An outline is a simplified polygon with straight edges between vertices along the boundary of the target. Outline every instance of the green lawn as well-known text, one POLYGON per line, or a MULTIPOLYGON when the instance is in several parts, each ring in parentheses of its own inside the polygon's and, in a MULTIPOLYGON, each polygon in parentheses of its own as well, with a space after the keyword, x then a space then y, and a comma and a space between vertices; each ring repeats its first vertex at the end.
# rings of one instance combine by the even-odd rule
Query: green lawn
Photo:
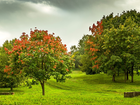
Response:
MULTIPOLYGON (((72 78, 65 81, 67 82, 63 83, 59 83, 55 82, 56 81, 52 79, 47 82, 46 81, 45 90, 45 96, 42 96, 42 92, 41 87, 40 85, 35 85, 30 89, 27 87, 22 87, 14 88, 14 95, 0 95, 0 105, 139 105, 140 101, 140 96, 131 98, 124 98, 124 92, 131 91, 140 91, 140 76, 135 75, 134 78, 134 83, 125 82, 127 83, 125 83, 120 80, 124 78, 125 77, 118 77, 116 78, 117 82, 115 83, 111 82, 112 77, 105 74, 87 75, 86 74, 81 72, 82 71, 73 71, 72 75, 71 73, 72 78)), ((0 88, 0 92, 5 92, 11 90, 9 89, 0 88)))

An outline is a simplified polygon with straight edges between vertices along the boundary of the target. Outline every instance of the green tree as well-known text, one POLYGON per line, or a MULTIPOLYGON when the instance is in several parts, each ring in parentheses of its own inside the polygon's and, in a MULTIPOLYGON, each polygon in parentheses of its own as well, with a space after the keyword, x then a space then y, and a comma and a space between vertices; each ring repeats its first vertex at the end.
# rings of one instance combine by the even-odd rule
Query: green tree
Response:
MULTIPOLYGON (((135 23, 131 17, 127 18, 129 19, 126 19, 124 24, 120 24, 119 28, 114 28, 114 25, 112 28, 104 30, 104 35, 102 36, 104 40, 104 45, 102 46, 106 51, 105 55, 108 59, 109 57, 108 62, 109 62, 112 55, 117 56, 119 62, 122 61, 121 66, 119 65, 124 72, 125 74, 125 81, 126 81, 128 77, 127 78, 128 74, 129 68, 132 68, 130 69, 131 75, 132 77, 131 82, 133 82, 133 68, 136 63, 139 59, 140 47, 139 48, 140 40, 139 34, 140 29, 136 23, 135 23)), ((109 66, 111 71, 113 71, 113 69, 111 69, 114 65, 114 64, 111 66, 109 66)), ((117 71, 114 72, 113 76, 115 75, 117 71)), ((116 68, 118 65, 115 64, 116 68)))
MULTIPOLYGON (((94 23, 92 27, 93 28, 89 27, 89 28, 92 33, 92 35, 87 42, 85 49, 87 50, 87 54, 91 57, 92 57, 92 63, 93 71, 102 71, 109 74, 112 74, 113 78, 112 80, 115 81, 115 75, 124 72, 125 74, 125 82, 127 78, 128 79, 129 72, 132 77, 131 81, 133 81, 133 72, 134 68, 137 68, 134 66, 138 66, 138 63, 135 62, 139 62, 139 54, 134 53, 136 50, 131 51, 129 50, 131 52, 120 53, 116 54, 117 51, 119 51, 118 48, 122 48, 119 50, 121 51, 124 49, 120 46, 112 47, 114 42, 115 43, 118 41, 113 41, 119 39, 113 36, 115 36, 113 32, 112 32, 109 37, 106 33, 113 29, 115 30, 119 30, 120 33, 123 33, 120 31, 124 31, 119 28, 125 24, 124 28, 125 27, 130 25, 128 24, 132 24, 135 23, 139 28, 140 22, 140 13, 138 13, 134 10, 130 10, 132 11, 126 11, 128 12, 123 11, 123 14, 119 15, 115 15, 117 16, 113 17, 113 13, 112 13, 108 16, 103 16, 103 17, 100 22, 97 22, 97 27, 94 23), (104 47, 103 46, 107 43, 109 43, 107 49, 104 47), (132 21, 129 21, 128 18, 130 17, 132 21), (128 57, 124 57, 125 55, 130 56, 128 57), (125 61, 129 61, 130 62, 125 62, 125 61), (112 64, 110 63, 112 60, 112 64), (116 58, 117 60, 113 59, 116 58), (114 66, 115 64, 115 67, 111 67, 114 66), (127 20, 128 22, 125 21, 127 20), (124 65, 126 66, 121 66, 124 65), (113 72, 114 71, 116 72, 113 72)), ((133 37, 133 34, 136 34, 133 29, 128 28, 125 31, 130 31, 131 33, 132 31, 131 36, 129 32, 129 36, 133 37)), ((124 42, 127 37, 127 36, 123 39, 121 39, 123 37, 119 35, 118 35, 121 40, 123 42, 124 42)), ((139 41, 134 41, 134 40, 131 42, 136 43, 139 45, 139 41)), ((137 48, 137 52, 139 52, 138 47, 131 47, 133 48, 137 48)), ((129 47, 128 48, 130 47, 126 45, 126 41, 125 44, 126 46, 123 48, 126 49, 125 47, 129 47)), ((136 27, 131 25, 132 28, 136 27)), ((119 43, 119 44, 123 44, 124 43, 119 43)), ((138 72, 138 69, 137 70, 138 72)))
MULTIPOLYGON (((71 56, 75 59, 74 64, 75 62, 75 68, 81 68, 83 67, 79 67, 83 65, 81 61, 82 57, 83 54, 84 56, 85 49, 84 51, 85 47, 85 43, 90 35, 85 35, 81 38, 83 39, 80 39, 78 43, 78 47, 74 46, 76 45, 72 46, 70 47, 72 48, 70 48, 73 55, 71 56)), ((83 70, 82 69, 82 71, 83 71, 83 70)))
POLYGON ((72 54, 77 51, 77 49, 76 45, 74 45, 70 47, 71 53, 72 54))

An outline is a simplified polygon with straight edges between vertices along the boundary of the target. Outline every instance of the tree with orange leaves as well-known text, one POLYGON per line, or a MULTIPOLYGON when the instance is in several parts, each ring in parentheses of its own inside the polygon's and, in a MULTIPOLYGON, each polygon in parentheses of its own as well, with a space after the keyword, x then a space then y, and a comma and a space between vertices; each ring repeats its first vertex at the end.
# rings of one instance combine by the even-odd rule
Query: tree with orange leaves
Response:
POLYGON ((85 50, 87 51, 85 51, 89 57, 92 63, 92 70, 96 72, 96 74, 99 70, 98 71, 100 64, 100 60, 97 59, 100 57, 99 54, 101 51, 100 50, 100 46, 101 42, 100 44, 101 40, 100 37, 103 31, 102 21, 98 22, 100 21, 97 21, 97 25, 93 24, 93 26, 91 27, 89 27, 89 31, 93 32, 92 33, 91 37, 90 35, 89 37, 87 41, 86 40, 86 45, 85 50))
POLYGON ((30 34, 30 38, 27 34, 23 33, 23 35, 19 39, 15 41, 12 51, 7 51, 9 50, 5 48, 5 49, 10 56, 11 54, 11 60, 15 60, 16 61, 11 61, 11 65, 5 70, 8 74, 10 72, 8 71, 18 74, 22 73, 22 72, 40 82, 42 89, 42 94, 45 95, 45 88, 44 90, 45 81, 49 80, 52 75, 57 81, 65 81, 66 78, 68 78, 67 74, 72 72, 71 71, 73 66, 73 61, 72 59, 67 52, 67 50, 66 45, 62 44, 60 37, 55 37, 54 34, 48 34, 48 31, 41 30, 35 29, 33 32, 31 29, 30 34), (15 67, 19 67, 19 69, 14 69, 15 67), (12 59, 17 55, 17 58, 15 59, 16 58, 12 59))
POLYGON ((2 88, 6 87, 11 89, 11 92, 15 86, 16 88, 25 78, 24 79, 24 75, 20 74, 22 75, 14 75, 14 72, 10 72, 11 68, 9 67, 10 63, 9 61, 10 59, 8 54, 6 54, 5 50, 12 49, 14 41, 16 40, 14 39, 11 41, 6 40, 0 50, 0 87, 4 87, 2 88), (8 49, 5 48, 7 47, 8 49), (7 72, 9 73, 6 73, 7 72))

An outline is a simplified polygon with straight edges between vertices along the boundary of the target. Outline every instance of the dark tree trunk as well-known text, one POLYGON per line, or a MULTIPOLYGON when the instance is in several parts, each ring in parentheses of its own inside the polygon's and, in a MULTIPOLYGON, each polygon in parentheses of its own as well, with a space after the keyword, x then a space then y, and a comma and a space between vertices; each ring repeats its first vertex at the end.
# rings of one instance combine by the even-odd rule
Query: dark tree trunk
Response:
POLYGON ((10 90, 13 91, 13 82, 11 82, 10 90))
POLYGON ((125 65, 125 69, 124 71, 125 75, 124 80, 126 83, 127 77, 127 73, 126 69, 127 71, 126 62, 125 65))
POLYGON ((127 81, 129 79, 128 74, 129 74, 127 69, 127 81))
POLYGON ((125 81, 124 79, 125 83, 127 79, 127 73, 125 69, 125 81))
POLYGON ((11 91, 13 91, 13 87, 10 87, 11 91))
POLYGON ((131 74, 131 82, 133 82, 133 71, 134 63, 132 63, 131 74))
POLYGON ((112 69, 114 73, 113 74, 112 81, 115 82, 115 73, 116 75, 114 68, 115 70, 115 64, 114 67, 112 69))
POLYGON ((115 82, 115 74, 113 74, 112 81, 115 82))
POLYGON ((45 95, 44 83, 44 81, 42 82, 40 81, 42 89, 42 95, 45 95))

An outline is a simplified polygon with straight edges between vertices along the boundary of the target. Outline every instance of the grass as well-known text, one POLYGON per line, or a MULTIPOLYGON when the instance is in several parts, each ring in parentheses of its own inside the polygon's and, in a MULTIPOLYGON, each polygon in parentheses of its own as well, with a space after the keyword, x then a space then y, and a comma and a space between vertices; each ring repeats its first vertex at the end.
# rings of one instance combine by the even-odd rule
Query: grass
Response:
MULTIPOLYGON (((131 98, 124 98, 124 92, 131 91, 140 91, 140 76, 135 75, 134 78, 134 83, 127 82, 125 83, 121 81, 124 77, 118 77, 116 78, 117 82, 115 83, 111 81, 112 77, 105 74, 87 75, 86 74, 81 72, 82 71, 73 71, 72 75, 71 73, 72 78, 65 81, 67 82, 63 83, 58 83, 53 79, 52 79, 47 82, 46 81, 45 90, 45 96, 42 96, 42 92, 41 87, 40 85, 35 85, 30 89, 27 87, 22 87, 14 88, 13 92, 16 94, 12 95, 0 95, 0 105, 101 105, 139 105, 140 101, 140 96, 131 98)), ((9 92, 10 89, 2 88, 0 88, 0 92, 9 92)))

